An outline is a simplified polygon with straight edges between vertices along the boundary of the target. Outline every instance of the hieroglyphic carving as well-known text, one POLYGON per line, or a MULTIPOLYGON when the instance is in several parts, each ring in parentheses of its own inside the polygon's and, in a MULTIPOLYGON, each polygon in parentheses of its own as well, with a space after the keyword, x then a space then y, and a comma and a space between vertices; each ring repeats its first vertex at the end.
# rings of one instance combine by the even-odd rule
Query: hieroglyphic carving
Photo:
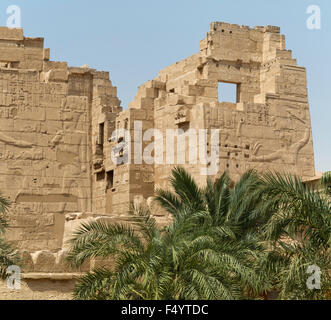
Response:
MULTIPOLYGON (((0 110, 0 118, 8 118, 12 119, 16 117, 17 113, 17 108, 16 106, 10 107, 2 107, 1 105, 0 110)), ((2 98, 0 93, 0 99, 2 98)))
POLYGON ((283 78, 280 84, 280 88, 284 93, 288 94, 305 95, 307 94, 306 87, 305 74, 302 72, 294 70, 284 70, 283 74, 283 78))
POLYGON ((270 122, 269 115, 270 105, 266 103, 267 104, 252 104, 250 103, 246 105, 246 124, 249 125, 259 125, 259 126, 263 125, 267 126, 270 122))
POLYGON ((292 112, 288 110, 288 114, 303 124, 305 129, 303 138, 298 141, 294 142, 293 139, 293 129, 289 128, 284 127, 284 123, 277 121, 277 119, 274 119, 275 132, 278 136, 281 148, 275 152, 267 155, 259 156, 256 155, 262 146, 259 142, 255 144, 253 150, 253 154, 251 160, 261 162, 267 162, 276 160, 280 160, 286 164, 290 164, 296 166, 298 163, 298 156, 301 149, 308 143, 310 139, 310 135, 311 131, 309 126, 306 121, 295 116, 292 112))
MULTIPOLYGON (((78 112, 67 109, 63 110, 63 130, 59 130, 51 142, 51 148, 55 149, 58 165, 63 174, 62 179, 62 194, 70 194, 73 187, 77 190, 79 200, 79 210, 86 213, 87 207, 86 199, 87 197, 85 190, 79 184, 77 178, 81 177, 81 173, 86 173, 87 153, 86 144, 87 146, 86 133, 76 129, 82 112, 78 112)), ((65 207, 65 203, 63 203, 63 211, 65 207)))
MULTIPOLYGON (((220 165, 219 174, 227 170, 232 180, 236 180, 249 168, 260 170, 277 170, 282 167, 290 168, 290 172, 312 177, 314 173, 314 158, 312 144, 310 140, 310 124, 308 100, 306 96, 305 69, 297 66, 289 51, 283 49, 284 37, 274 28, 250 28, 220 23, 215 23, 207 41, 202 42, 204 49, 188 58, 161 71, 157 78, 139 87, 138 93, 128 110, 122 112, 115 87, 110 83, 108 72, 101 72, 88 68, 69 68, 66 63, 50 61, 39 41, 28 40, 24 49, 17 47, 12 54, 17 56, 11 66, 7 65, 8 56, 0 59, 4 64, 0 71, 0 186, 13 202, 11 213, 18 229, 13 237, 16 241, 30 249, 50 247, 56 251, 60 248, 51 241, 62 236, 50 229, 68 213, 90 211, 90 204, 94 214, 123 214, 132 199, 152 197, 155 186, 166 187, 172 166, 161 164, 115 164, 111 158, 112 149, 120 159, 127 153, 127 143, 113 149, 115 141, 108 140, 116 127, 127 129, 132 133, 132 125, 136 120, 143 121, 143 129, 156 128, 166 136, 166 130, 175 126, 202 130, 220 129, 219 149, 216 153, 220 165), (237 89, 236 103, 219 102, 217 95, 217 85, 220 80, 235 84, 237 89), (100 129, 102 122, 105 130, 102 149, 99 145, 100 129), (244 38, 253 39, 245 43, 244 38)), ((205 183, 205 176, 199 177, 201 163, 191 164, 186 161, 183 166, 193 174, 199 183, 205 183)), ((1 42, 0 56, 8 47, 8 41, 1 42)), ((188 143, 179 152, 188 153, 188 143)), ((211 153, 211 143, 206 150, 211 153)))
POLYGON ((25 140, 18 140, 7 135, 1 132, 0 133, 0 141, 3 142, 8 145, 11 145, 18 148, 31 149, 29 150, 23 151, 18 154, 14 154, 13 150, 12 152, 7 150, 4 154, 0 154, 0 159, 14 159, 35 160, 39 160, 43 159, 43 154, 41 149, 40 148, 36 148, 32 143, 24 141, 25 140))

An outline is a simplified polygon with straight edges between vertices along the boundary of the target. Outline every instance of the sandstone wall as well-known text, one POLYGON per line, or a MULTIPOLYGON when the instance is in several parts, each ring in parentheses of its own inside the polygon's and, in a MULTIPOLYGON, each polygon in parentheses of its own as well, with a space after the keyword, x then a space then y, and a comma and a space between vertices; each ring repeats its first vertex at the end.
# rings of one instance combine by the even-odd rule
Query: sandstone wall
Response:
POLYGON ((151 199, 156 188, 169 188, 169 176, 174 165, 179 164, 191 172, 200 184, 205 183, 207 177, 201 174, 201 169, 211 170, 211 162, 189 162, 191 148, 188 137, 182 142, 175 141, 174 163, 167 163, 167 129, 182 130, 181 135, 185 137, 191 129, 208 131, 208 138, 204 146, 208 156, 213 152, 210 138, 212 129, 220 129, 217 148, 218 170, 209 177, 214 178, 227 170, 234 181, 248 169, 286 171, 308 179, 315 176, 313 147, 305 68, 298 66, 290 50, 285 49, 285 38, 277 27, 268 26, 252 28, 215 21, 201 44, 199 52, 160 71, 158 77, 141 85, 128 109, 123 111, 108 72, 97 71, 88 67, 69 67, 66 62, 50 61, 50 49, 45 49, 43 38, 25 38, 21 29, 0 28, 0 190, 12 203, 9 214, 10 228, 6 238, 20 249, 25 262, 21 292, 10 292, 2 285, 0 289, 0 298, 69 298, 74 283, 81 274, 102 263, 112 264, 108 261, 89 260, 80 270, 71 269, 65 262, 67 243, 73 232, 82 222, 92 219, 106 219, 110 222, 131 223, 127 211, 131 202, 146 202, 152 209, 160 224, 166 225, 171 218, 156 206, 151 199), (163 163, 134 159, 136 149, 145 150, 152 142, 163 145, 163 163), (236 102, 223 101, 218 91, 219 82, 231 83, 237 87, 236 102), (138 120, 143 134, 149 129, 155 128, 162 134, 138 144, 140 132, 135 125, 138 120), (131 159, 128 163, 116 162, 124 157, 131 159), (126 140, 124 131, 129 133, 131 140, 126 140))

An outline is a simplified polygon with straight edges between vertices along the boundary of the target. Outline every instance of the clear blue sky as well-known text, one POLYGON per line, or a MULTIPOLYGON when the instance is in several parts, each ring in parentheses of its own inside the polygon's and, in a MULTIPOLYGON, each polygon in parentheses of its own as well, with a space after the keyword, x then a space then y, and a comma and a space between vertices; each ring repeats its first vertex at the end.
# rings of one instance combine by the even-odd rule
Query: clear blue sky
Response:
POLYGON ((0 25, 6 25, 7 16, 6 7, 14 4, 20 6, 22 11, 22 26, 27 37, 45 37, 45 47, 51 48, 51 60, 67 61, 71 66, 80 66, 86 64, 96 69, 110 71, 112 83, 118 87, 118 94, 124 109, 134 97, 138 86, 146 81, 154 78, 160 70, 199 51, 199 41, 204 38, 212 21, 222 21, 250 26, 261 25, 276 25, 281 27, 281 31, 287 37, 287 48, 293 50, 293 56, 298 59, 298 64, 307 68, 310 105, 312 120, 316 169, 323 171, 331 170, 331 94, 330 81, 331 69, 331 0, 325 0, 203 0, 169 0, 165 1, 153 0, 98 0, 94 1, 88 0, 0 0, 0 25), (310 4, 320 5, 322 26, 321 30, 309 30, 306 26, 307 15, 306 10, 310 4))

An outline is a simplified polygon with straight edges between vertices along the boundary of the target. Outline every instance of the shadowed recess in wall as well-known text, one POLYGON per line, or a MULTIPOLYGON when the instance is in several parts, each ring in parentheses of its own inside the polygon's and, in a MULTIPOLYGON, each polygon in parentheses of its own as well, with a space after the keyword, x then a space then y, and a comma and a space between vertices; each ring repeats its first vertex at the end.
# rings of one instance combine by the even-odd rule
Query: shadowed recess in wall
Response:
POLYGON ((16 202, 22 203, 20 202, 32 202, 47 203, 54 202, 52 203, 72 202, 77 202, 78 198, 75 196, 67 194, 63 194, 59 195, 58 194, 40 195, 25 194, 21 194, 17 197, 16 202))

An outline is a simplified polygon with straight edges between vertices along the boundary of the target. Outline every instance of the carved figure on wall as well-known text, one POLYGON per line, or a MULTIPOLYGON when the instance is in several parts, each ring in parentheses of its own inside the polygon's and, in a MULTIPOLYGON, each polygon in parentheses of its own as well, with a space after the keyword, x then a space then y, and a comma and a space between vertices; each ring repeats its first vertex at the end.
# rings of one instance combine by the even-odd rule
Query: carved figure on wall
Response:
MULTIPOLYGON (((74 186, 77 191, 79 200, 78 207, 80 212, 86 212, 87 208, 87 196, 84 187, 81 187, 78 180, 81 176, 81 175, 87 171, 86 162, 87 164, 87 158, 86 133, 78 130, 77 127, 81 113, 68 110, 64 110, 63 113, 64 125, 63 123, 64 129, 57 132, 57 133, 51 142, 51 148, 56 150, 56 159, 59 163, 60 168, 63 173, 62 186, 62 194, 70 194, 74 186)), ((66 204, 62 203, 63 212, 66 204)))
POLYGON ((296 142, 293 142, 293 134, 292 130, 288 130, 284 128, 280 129, 276 126, 279 137, 280 144, 281 148, 275 152, 267 155, 261 156, 256 156, 257 153, 262 146, 260 143, 256 143, 253 148, 253 154, 251 160, 255 162, 267 162, 276 160, 280 160, 284 163, 293 165, 297 165, 298 159, 298 155, 301 149, 309 142, 311 133, 309 124, 305 121, 297 117, 289 111, 288 111, 290 115, 299 121, 304 124, 305 130, 303 138, 296 142))
POLYGON ((36 148, 32 143, 21 140, 18 140, 9 136, 5 135, 4 133, 0 132, 0 141, 4 142, 7 145, 11 145, 20 148, 28 149, 30 150, 25 150, 21 152, 17 155, 13 152, 11 151, 6 151, 3 155, 2 153, 0 158, 4 159, 31 160, 42 160, 43 158, 43 154, 41 149, 36 148))
POLYGON ((22 148, 32 148, 33 146, 33 144, 32 143, 21 140, 18 140, 9 136, 6 135, 2 132, 0 132, 0 141, 4 142, 6 144, 11 145, 22 148))

